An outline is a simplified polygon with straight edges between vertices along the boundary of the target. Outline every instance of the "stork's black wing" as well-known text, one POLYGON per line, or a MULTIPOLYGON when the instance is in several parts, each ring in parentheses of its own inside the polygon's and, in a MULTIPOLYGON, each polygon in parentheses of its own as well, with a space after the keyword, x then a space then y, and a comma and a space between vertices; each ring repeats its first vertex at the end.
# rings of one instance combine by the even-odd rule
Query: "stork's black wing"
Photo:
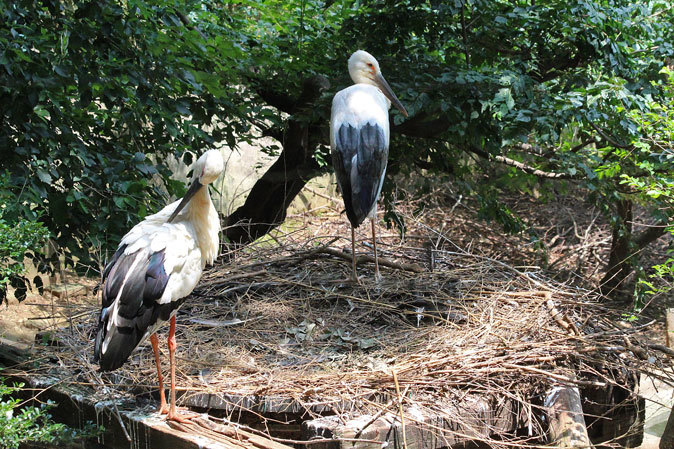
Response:
POLYGON ((170 277, 164 269, 164 250, 152 253, 142 249, 132 254, 124 254, 125 244, 116 251, 104 272, 102 300, 102 307, 94 351, 94 359, 100 362, 101 369, 105 371, 117 369, 123 364, 145 335, 148 329, 154 325, 160 318, 164 320, 168 319, 172 310, 180 305, 176 303, 159 304, 158 301, 162 296, 170 277))
POLYGON ((376 124, 368 123, 360 127, 355 127, 349 124, 342 125, 337 132, 335 140, 335 148, 332 152, 333 164, 339 185, 345 204, 347 216, 352 226, 356 227, 361 224, 375 205, 379 196, 386 168, 388 156, 388 147, 383 129, 376 124))

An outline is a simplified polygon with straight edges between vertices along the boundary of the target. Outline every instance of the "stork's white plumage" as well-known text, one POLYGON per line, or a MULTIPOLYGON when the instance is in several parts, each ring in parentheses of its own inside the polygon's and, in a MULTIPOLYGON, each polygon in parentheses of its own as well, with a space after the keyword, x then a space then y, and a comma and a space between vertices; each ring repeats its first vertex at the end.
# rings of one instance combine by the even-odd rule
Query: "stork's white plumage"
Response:
POLYGON ((344 200, 346 212, 351 225, 352 249, 352 273, 354 280, 358 282, 356 271, 355 238, 354 228, 358 227, 368 216, 371 221, 375 260, 375 278, 379 278, 375 231, 376 205, 383 184, 387 162, 390 132, 388 112, 392 102, 407 118, 407 112, 381 73, 378 63, 374 57, 365 51, 359 50, 352 54, 348 62, 349 74, 355 84, 338 92, 333 99, 330 125, 331 153, 338 184, 344 200))
POLYGON ((106 267, 103 275, 102 306, 94 352, 94 356, 103 371, 114 370, 123 365, 135 348, 149 336, 153 347, 158 374, 161 400, 160 411, 167 414, 170 420, 184 420, 175 411, 175 316, 179 307, 197 284, 207 263, 212 263, 218 254, 220 225, 218 216, 208 191, 208 185, 217 179, 224 168, 224 161, 219 151, 211 150, 204 153, 194 165, 192 183, 183 199, 170 204, 157 213, 149 216, 135 226, 123 237, 117 250, 106 267), (171 369, 171 405, 167 409, 159 360, 158 341, 154 331, 166 321, 170 321, 169 339, 168 343, 171 369))

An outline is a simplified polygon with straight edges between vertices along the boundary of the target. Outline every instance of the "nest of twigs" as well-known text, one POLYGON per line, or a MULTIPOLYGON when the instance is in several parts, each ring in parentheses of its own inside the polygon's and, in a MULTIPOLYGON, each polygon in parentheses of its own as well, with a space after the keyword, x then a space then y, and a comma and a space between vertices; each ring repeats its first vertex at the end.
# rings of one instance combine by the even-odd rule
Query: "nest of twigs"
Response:
MULTIPOLYGON (((527 407, 539 407, 541 395, 556 382, 576 384, 581 387, 627 385, 639 371, 662 377, 672 352, 645 340, 639 333, 648 323, 622 321, 618 314, 603 306, 599 296, 590 291, 549 281, 538 267, 517 267, 457 248, 443 233, 425 226, 413 227, 404 241, 394 234, 381 236, 378 243, 383 278, 375 283, 365 228, 359 241, 361 286, 345 281, 350 272, 349 252, 348 228, 336 217, 307 218, 233 254, 226 254, 205 273, 200 283, 178 314, 178 384, 183 400, 206 394, 221 398, 235 409, 239 397, 275 397, 297 405, 310 416, 316 416, 319 409, 340 415, 374 414, 380 412, 383 404, 395 411, 394 398, 403 395, 407 404, 441 417, 447 413, 447 404, 470 395, 512 398, 527 407)), ((100 398, 156 390, 153 356, 148 342, 117 372, 103 375, 106 392, 92 380, 95 367, 89 364, 97 310, 92 310, 86 321, 59 332, 61 345, 52 349, 62 377, 92 384, 100 398)), ((162 348, 164 363, 169 359, 162 348)))

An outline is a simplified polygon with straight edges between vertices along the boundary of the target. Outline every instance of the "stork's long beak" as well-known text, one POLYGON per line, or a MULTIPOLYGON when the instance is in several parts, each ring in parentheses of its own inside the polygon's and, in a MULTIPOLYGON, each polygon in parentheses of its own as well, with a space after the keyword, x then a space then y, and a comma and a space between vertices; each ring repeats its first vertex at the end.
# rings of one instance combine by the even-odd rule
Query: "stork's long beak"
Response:
POLYGON ((402 104, 398 99, 392 90, 390 86, 381 73, 376 74, 374 79, 377 85, 381 90, 384 94, 401 113, 406 117, 408 117, 408 113, 402 104))
POLYGON ((170 217, 167 222, 171 223, 175 218, 189 202, 191 199, 204 185, 201 184, 198 179, 195 179, 185 194, 182 200, 177 207, 170 217))

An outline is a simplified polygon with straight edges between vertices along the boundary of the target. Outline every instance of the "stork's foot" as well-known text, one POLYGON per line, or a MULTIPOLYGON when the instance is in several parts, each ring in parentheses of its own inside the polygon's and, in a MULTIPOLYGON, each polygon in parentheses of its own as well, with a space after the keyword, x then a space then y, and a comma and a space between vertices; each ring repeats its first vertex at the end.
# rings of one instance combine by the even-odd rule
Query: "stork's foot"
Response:
POLYGON ((164 415, 169 413, 169 406, 165 402, 161 404, 160 405, 158 409, 157 408, 157 413, 164 415))
MULTIPOLYGON (((161 407, 158 409, 158 413, 165 415, 166 415, 170 414, 170 407, 168 404, 164 404, 159 406, 161 407)), ((185 414, 190 413, 192 413, 189 408, 185 407, 180 407, 176 406, 175 409, 176 412, 181 412, 185 414)), ((198 414, 195 415, 198 416, 198 414)))
POLYGON ((167 420, 182 423, 188 423, 192 419, 200 416, 198 413, 192 412, 182 407, 179 407, 175 409, 177 410, 173 410, 173 414, 170 409, 168 412, 167 420), (184 413, 178 413, 178 410, 182 411, 184 413))

